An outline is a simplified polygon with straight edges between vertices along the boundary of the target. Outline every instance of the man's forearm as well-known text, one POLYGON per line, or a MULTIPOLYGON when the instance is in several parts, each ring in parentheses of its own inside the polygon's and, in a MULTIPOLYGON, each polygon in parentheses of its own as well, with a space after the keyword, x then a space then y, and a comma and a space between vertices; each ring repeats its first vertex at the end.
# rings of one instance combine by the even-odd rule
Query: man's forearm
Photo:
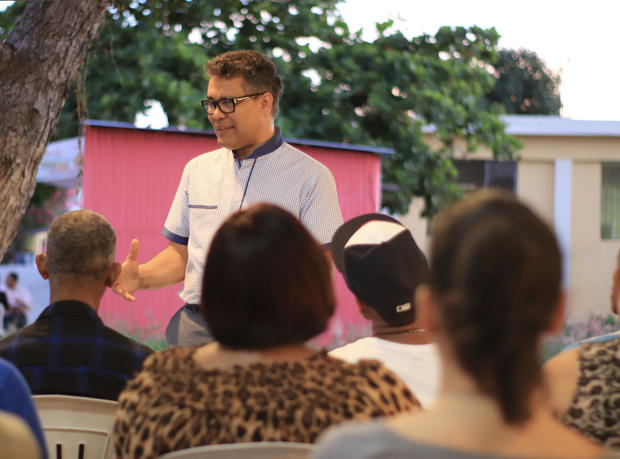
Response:
POLYGON ((140 289, 155 289, 164 288, 184 280, 185 273, 187 262, 187 246, 174 243, 170 243, 169 246, 146 263, 139 266, 140 289))

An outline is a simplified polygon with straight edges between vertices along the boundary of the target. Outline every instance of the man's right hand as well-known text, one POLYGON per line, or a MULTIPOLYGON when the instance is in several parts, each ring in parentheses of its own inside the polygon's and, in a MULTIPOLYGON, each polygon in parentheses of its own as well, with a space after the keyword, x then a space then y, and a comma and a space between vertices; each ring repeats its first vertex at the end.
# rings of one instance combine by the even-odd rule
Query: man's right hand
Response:
POLYGON ((130 252, 122 265, 122 269, 120 274, 112 289, 115 293, 121 296, 128 301, 135 302, 135 298, 132 294, 140 288, 138 256, 140 245, 139 240, 133 238, 131 245, 130 252))

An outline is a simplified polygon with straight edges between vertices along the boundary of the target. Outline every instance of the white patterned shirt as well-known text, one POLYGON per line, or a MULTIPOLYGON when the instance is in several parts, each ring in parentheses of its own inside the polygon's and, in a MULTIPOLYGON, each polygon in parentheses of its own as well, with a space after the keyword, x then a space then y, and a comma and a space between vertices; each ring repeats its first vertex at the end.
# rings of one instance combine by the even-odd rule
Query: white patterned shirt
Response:
POLYGON ((223 222, 234 212, 260 202, 268 202, 278 205, 296 215, 321 244, 329 244, 335 231, 343 222, 334 179, 327 167, 284 141, 277 127, 274 136, 245 159, 239 160, 230 149, 222 148, 198 156, 187 163, 163 229, 162 234, 170 241, 188 246, 188 261, 185 274, 184 286, 179 295, 188 304, 199 304, 203 270, 207 252, 214 234, 223 222))

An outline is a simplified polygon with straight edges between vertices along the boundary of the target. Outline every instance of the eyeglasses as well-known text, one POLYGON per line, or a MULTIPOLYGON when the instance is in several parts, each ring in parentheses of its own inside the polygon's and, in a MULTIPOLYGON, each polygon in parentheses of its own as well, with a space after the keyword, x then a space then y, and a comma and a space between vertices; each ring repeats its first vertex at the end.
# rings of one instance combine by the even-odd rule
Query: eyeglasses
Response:
POLYGON ((219 100, 207 99, 201 101, 203 107, 207 115, 212 115, 215 111, 215 107, 219 108, 220 112, 224 114, 229 114, 235 112, 236 105, 242 102, 251 98, 259 96, 269 91, 263 91, 261 92, 238 97, 230 98, 224 98, 219 100))

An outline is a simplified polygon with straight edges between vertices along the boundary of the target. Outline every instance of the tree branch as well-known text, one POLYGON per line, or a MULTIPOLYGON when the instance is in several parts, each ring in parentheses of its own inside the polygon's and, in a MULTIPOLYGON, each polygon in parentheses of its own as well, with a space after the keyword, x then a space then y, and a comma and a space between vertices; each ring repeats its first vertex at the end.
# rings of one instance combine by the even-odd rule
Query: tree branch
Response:
POLYGON ((98 25, 104 17, 109 0, 64 0, 60 2, 45 1, 29 3, 6 41, 0 45, 0 164, 0 222, 0 259, 13 238, 35 187, 37 171, 48 141, 58 120, 67 90, 95 37, 98 25))

